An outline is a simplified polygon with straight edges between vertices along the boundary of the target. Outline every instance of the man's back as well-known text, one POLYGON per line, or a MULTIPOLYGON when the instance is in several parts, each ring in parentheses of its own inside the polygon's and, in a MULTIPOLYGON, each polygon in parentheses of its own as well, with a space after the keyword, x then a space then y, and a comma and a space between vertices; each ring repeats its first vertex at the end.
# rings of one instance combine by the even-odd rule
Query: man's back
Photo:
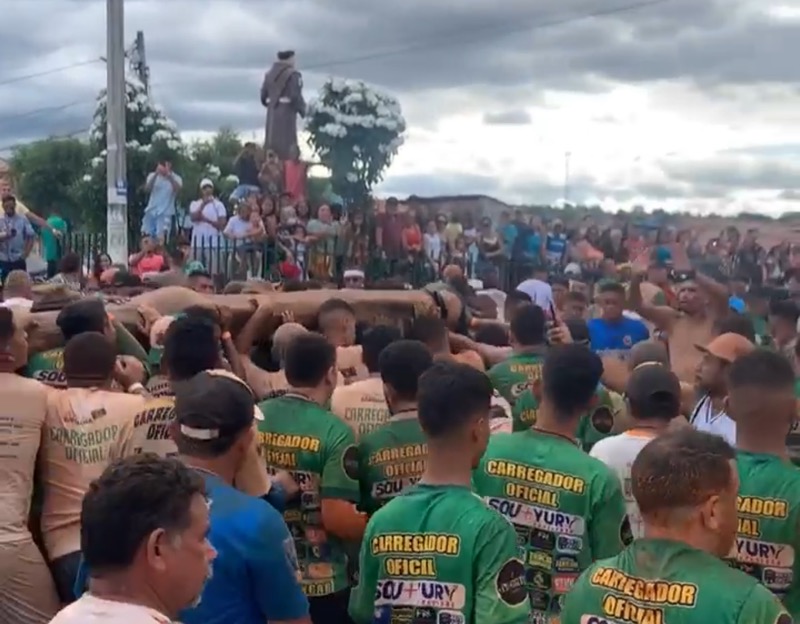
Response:
POLYGON ((791 624, 792 620, 783 610, 778 600, 754 579, 728 566, 715 556, 676 541, 649 539, 636 541, 619 555, 593 564, 581 577, 567 596, 561 615, 560 624, 579 624, 624 621, 654 624, 791 624))
POLYGON ((424 471, 427 458, 427 443, 418 421, 416 410, 394 414, 387 423, 363 437, 359 445, 359 460, 360 508, 368 513, 373 513, 407 488, 417 482, 424 471))
POLYGON ((415 621, 472 624, 514 624, 527 622, 529 607, 522 562, 518 560, 515 533, 509 524, 488 507, 466 487, 417 485, 399 496, 377 512, 370 521, 361 548, 359 585, 352 591, 349 614, 357 624, 415 621))
POLYGON ((331 400, 331 411, 351 427, 358 438, 376 429, 385 423, 389 417, 389 413, 383 391, 383 381, 378 377, 372 377, 360 381, 356 381, 348 385, 340 385, 334 390, 331 400))
POLYGON ((568 592, 580 572, 593 561, 619 552, 630 537, 623 496, 617 477, 601 462, 588 456, 571 439, 534 430, 509 434, 499 434, 491 438, 486 452, 473 476, 474 489, 487 503, 514 525, 527 572, 526 581, 530 593, 532 610, 541 617, 558 613, 563 595, 568 592))
POLYGON ((730 554, 732 565, 750 574, 781 599, 793 617, 800 619, 800 535, 797 528, 800 522, 800 471, 778 456, 740 451, 736 454, 740 482, 738 501, 738 528, 735 545, 730 554))
POLYGON ((32 539, 28 527, 28 515, 31 502, 34 471, 45 419, 47 403, 47 388, 38 382, 9 373, 0 373, 0 394, 3 398, 0 408, 0 543, 13 543, 32 539))
POLYGON ((121 455, 119 441, 125 436, 126 430, 132 423, 132 416, 145 399, 141 396, 91 388, 70 388, 49 392, 43 449, 42 478, 45 493, 42 515, 42 528, 45 545, 51 560, 80 550, 80 524, 81 502, 91 482, 99 477, 110 462, 121 455))

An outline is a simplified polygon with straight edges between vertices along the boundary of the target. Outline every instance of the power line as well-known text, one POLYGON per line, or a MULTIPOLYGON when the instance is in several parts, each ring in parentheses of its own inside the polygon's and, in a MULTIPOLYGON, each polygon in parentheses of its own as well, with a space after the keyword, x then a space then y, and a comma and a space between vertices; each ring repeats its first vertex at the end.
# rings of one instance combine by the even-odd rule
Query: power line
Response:
POLYGON ((63 72, 75 68, 101 62, 100 58, 87 60, 47 70, 18 76, 6 79, 0 80, 0 86, 3 86, 17 83, 45 76, 63 72))
POLYGON ((95 102, 93 100, 82 99, 59 105, 45 107, 34 109, 21 113, 5 116, 0 119, 0 126, 7 124, 9 122, 14 122, 20 119, 36 116, 42 114, 54 112, 58 112, 77 106, 95 102))
POLYGON ((449 38, 439 38, 426 42, 385 51, 330 61, 305 66, 301 69, 311 70, 363 62, 402 54, 410 52, 421 51, 443 47, 447 47, 450 39, 459 40, 469 36, 468 44, 477 40, 473 38, 475 33, 484 30, 502 35, 531 30, 538 30, 596 18, 614 15, 632 11, 669 2, 671 0, 646 0, 630 4, 599 10, 584 14, 555 19, 532 25, 521 25, 517 22, 512 26, 484 28, 455 33, 449 38))
MULTIPOLYGON (((435 38, 417 39, 414 43, 392 49, 351 57, 342 58, 303 66, 302 69, 310 71, 332 67, 353 64, 401 55, 407 53, 439 48, 448 47, 454 43, 473 43, 481 39, 476 33, 504 35, 519 32, 539 30, 597 18, 620 14, 666 3, 671 0, 641 0, 634 3, 592 11, 588 13, 553 19, 534 24, 516 22, 510 25, 477 28, 464 31, 439 34, 435 38)), ((49 112, 56 112, 76 106, 90 100, 81 100, 51 107, 47 107, 0 118, 0 124, 9 121, 49 112)), ((22 76, 5 82, 0 81, 0 86, 13 82, 27 79, 101 61, 101 58, 26 76, 22 76)), ((177 83, 195 81, 194 77, 184 80, 174 80, 152 83, 151 86, 171 85, 177 83)))
POLYGON ((22 142, 0 146, 0 152, 12 151, 21 147, 23 147, 37 141, 49 139, 61 139, 74 138, 89 131, 85 128, 84 128, 57 135, 51 135, 42 139, 33 139, 22 142))

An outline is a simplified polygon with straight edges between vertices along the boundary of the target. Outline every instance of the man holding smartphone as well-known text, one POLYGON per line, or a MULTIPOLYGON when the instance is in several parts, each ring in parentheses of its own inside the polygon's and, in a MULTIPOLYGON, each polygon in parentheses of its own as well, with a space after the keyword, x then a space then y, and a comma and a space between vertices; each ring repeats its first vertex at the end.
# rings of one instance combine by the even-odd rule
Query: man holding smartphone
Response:
POLYGON ((4 283, 8 274, 14 270, 27 270, 27 258, 31 251, 35 235, 32 225, 26 217, 16 213, 16 199, 13 195, 9 194, 2 197, 3 214, 0 218, 0 277, 4 283))

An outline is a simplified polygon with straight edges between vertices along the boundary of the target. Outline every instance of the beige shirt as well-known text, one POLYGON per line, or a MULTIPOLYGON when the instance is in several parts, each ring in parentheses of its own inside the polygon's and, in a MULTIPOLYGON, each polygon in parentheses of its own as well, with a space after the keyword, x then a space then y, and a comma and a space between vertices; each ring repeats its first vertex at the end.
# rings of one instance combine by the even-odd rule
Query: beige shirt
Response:
POLYGON ((158 612, 143 606, 98 598, 87 592, 80 599, 64 608, 49 622, 52 624, 171 624, 171 619, 158 612))
POLYGON ((369 378, 369 372, 363 362, 362 355, 362 347, 357 345, 348 347, 337 347, 337 368, 344 378, 345 384, 348 384, 369 378))
POLYGON ((144 453, 152 453, 162 457, 169 457, 177 454, 177 447, 171 436, 170 428, 174 418, 174 410, 175 400, 174 396, 163 395, 158 397, 147 397, 142 404, 131 405, 132 411, 128 416, 128 420, 132 422, 132 426, 126 428, 119 440, 122 456, 129 456, 144 453))
POLYGON ((44 499, 41 524, 45 546, 51 560, 80 550, 80 517, 82 500, 91 482, 99 477, 111 461, 121 456, 120 440, 124 439, 133 423, 131 415, 141 409, 145 401, 142 396, 89 388, 70 388, 49 391, 42 455, 42 480, 44 487, 44 499))
POLYGON ((339 386, 334 390, 331 400, 331 411, 337 416, 346 422, 353 430, 357 439, 388 421, 390 415, 383 391, 383 383, 379 376, 375 376, 360 381, 356 381, 348 385, 339 386))
POLYGON ((28 527, 28 519, 33 487, 33 477, 44 425, 47 406, 47 387, 37 381, 9 373, 0 373, 0 468, 0 543, 14 543, 32 539, 28 527))

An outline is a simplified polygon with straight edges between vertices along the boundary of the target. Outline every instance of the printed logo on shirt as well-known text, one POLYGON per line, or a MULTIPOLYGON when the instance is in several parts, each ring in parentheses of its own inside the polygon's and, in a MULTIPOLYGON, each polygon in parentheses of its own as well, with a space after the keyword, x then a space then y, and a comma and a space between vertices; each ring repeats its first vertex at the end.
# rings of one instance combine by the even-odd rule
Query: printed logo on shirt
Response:
POLYGON ((612 411, 606 406, 601 406, 594 410, 590 418, 591 425, 599 434, 607 434, 611 432, 614 424, 614 419, 612 411))
POLYGON ((498 572, 496 578, 496 587, 498 595, 502 601, 511 606, 521 605, 527 599, 527 592, 525 586, 525 571, 523 563, 517 559, 509 559, 501 568, 498 572))
POLYGON ((521 525, 565 535, 583 535, 585 531, 585 521, 581 517, 554 510, 528 505, 514 501, 493 497, 486 497, 486 503, 514 524, 521 525))
POLYGON ((791 568, 771 568, 767 567, 762 570, 761 580, 766 587, 773 590, 786 590, 791 586, 793 579, 793 572, 791 568))
POLYGON ((778 544, 745 538, 737 537, 729 557, 734 558, 742 562, 769 567, 782 568, 790 568, 794 565, 795 555, 793 548, 788 545, 778 544))
POLYGON ((400 494, 403 490, 419 481, 419 477, 409 477, 392 480, 381 481, 373 484, 371 492, 372 498, 379 500, 392 498, 400 494))
POLYGON ((33 375, 33 379, 37 380, 49 386, 59 388, 66 388, 67 386, 65 373, 61 370, 36 370, 33 375))
POLYGON ((345 449, 342 460, 342 464, 344 472, 350 479, 357 480, 358 476, 359 461, 358 460, 358 451, 356 445, 351 445, 345 449))
POLYGON ((572 556, 560 556, 555 558, 555 570, 558 572, 576 572, 580 570, 580 565, 577 558, 572 556))
POLYGON ((547 591, 551 589, 552 585, 552 576, 544 571, 531 568, 527 570, 526 569, 525 578, 526 583, 536 589, 547 591))
POLYGON ((553 556, 546 552, 535 550, 533 550, 528 553, 527 561, 528 565, 546 570, 550 570, 553 566, 553 556))
POLYGON ((429 607, 418 607, 413 609, 411 621, 415 624, 436 624, 437 620, 437 610, 429 607))
MULTIPOLYGON (((459 612, 453 611, 449 611, 445 610, 439 612, 436 621, 437 624, 464 624, 465 618, 463 614, 459 612)), ((416 624, 416 618, 413 622, 416 624)))
POLYGON ((557 536, 555 548, 559 553, 572 554, 579 554, 583 548, 583 543, 581 538, 562 535, 557 536))
POLYGON ((558 575, 553 578, 553 589, 558 594, 564 594, 568 593, 578 578, 578 574, 563 575, 558 575))
POLYGON ((466 594, 464 585, 431 581, 413 581, 401 579, 397 580, 381 580, 377 582, 375 606, 386 605, 411 606, 439 608, 460 610, 464 607, 466 594))
POLYGON ((549 607, 550 599, 549 593, 537 590, 530 591, 529 597, 532 609, 536 610, 547 611, 549 607))
POLYGON ((622 624, 616 620, 612 620, 596 615, 585 614, 581 617, 580 624, 622 624))
MULTIPOLYGON (((557 546, 557 539, 554 533, 538 529, 534 529, 530 531, 530 543, 531 547, 548 551, 552 551, 557 546)), ((559 536, 558 541, 560 542, 563 536, 559 536)), ((575 539, 581 541, 577 538, 563 538, 566 539, 575 539)))
POLYGON ((546 611, 540 611, 531 611, 527 620, 528 624, 550 624, 550 614, 546 611))

